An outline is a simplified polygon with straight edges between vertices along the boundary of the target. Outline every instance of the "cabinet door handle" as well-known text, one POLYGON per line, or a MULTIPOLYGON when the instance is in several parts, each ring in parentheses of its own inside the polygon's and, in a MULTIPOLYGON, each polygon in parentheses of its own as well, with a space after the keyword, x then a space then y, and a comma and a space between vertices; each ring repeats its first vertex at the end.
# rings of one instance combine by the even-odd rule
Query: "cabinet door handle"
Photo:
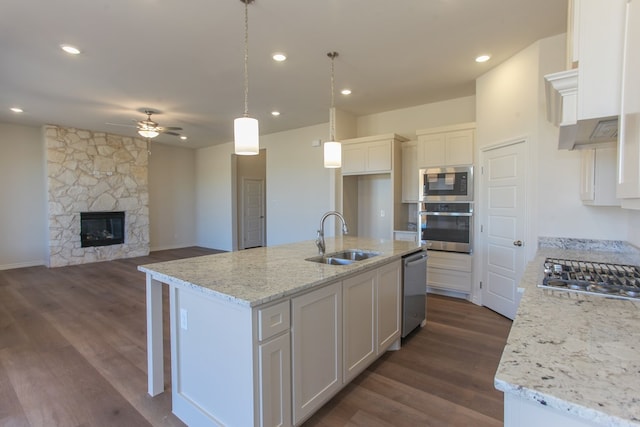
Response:
POLYGON ((513 242, 513 245, 516 246, 520 247, 523 246, 523 242, 521 240, 517 240, 513 242))

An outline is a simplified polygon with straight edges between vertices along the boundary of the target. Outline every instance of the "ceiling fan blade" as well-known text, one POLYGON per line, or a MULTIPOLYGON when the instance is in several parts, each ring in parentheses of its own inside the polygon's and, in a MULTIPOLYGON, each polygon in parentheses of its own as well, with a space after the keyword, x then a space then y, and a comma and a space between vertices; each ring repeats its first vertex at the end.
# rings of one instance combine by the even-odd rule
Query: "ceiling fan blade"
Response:
POLYGON ((136 125, 122 124, 106 122, 105 124, 108 125, 124 127, 133 127, 133 128, 137 127, 136 125))
POLYGON ((175 132, 169 131, 164 131, 161 133, 175 136, 180 136, 180 134, 175 132))
POLYGON ((165 130, 184 130, 180 127, 161 127, 165 130))

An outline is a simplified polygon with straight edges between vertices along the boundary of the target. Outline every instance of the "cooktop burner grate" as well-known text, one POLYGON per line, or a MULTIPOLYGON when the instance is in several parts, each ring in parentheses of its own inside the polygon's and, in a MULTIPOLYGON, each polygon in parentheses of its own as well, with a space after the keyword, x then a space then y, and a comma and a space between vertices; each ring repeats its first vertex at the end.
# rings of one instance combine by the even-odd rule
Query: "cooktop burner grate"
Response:
POLYGON ((617 298, 634 299, 640 299, 640 270, 635 266, 553 258, 547 258, 544 263, 544 276, 543 283, 538 287, 579 292, 617 298))

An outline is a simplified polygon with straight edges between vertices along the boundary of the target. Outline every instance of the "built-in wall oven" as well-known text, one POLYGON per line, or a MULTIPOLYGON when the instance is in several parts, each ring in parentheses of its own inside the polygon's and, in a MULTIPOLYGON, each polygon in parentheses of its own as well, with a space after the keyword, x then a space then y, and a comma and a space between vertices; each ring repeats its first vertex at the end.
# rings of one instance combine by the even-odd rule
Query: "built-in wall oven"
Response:
POLYGON ((428 202, 420 204, 420 210, 418 214, 418 227, 421 242, 428 250, 436 250, 466 253, 472 253, 473 241, 473 202, 428 202))
POLYGON ((473 202, 473 166, 460 166, 458 167, 448 167, 426 168, 419 170, 419 188, 421 188, 421 201, 426 202, 452 201, 463 202, 473 202))

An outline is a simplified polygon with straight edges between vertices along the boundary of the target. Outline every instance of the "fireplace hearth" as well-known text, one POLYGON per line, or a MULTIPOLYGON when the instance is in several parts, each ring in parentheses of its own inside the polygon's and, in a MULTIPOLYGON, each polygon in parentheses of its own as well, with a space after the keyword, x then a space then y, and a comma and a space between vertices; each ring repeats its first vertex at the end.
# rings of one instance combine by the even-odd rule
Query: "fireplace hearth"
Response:
POLYGON ((125 211, 107 212, 81 212, 81 247, 87 247, 106 246, 120 244, 124 243, 125 215, 125 211))

